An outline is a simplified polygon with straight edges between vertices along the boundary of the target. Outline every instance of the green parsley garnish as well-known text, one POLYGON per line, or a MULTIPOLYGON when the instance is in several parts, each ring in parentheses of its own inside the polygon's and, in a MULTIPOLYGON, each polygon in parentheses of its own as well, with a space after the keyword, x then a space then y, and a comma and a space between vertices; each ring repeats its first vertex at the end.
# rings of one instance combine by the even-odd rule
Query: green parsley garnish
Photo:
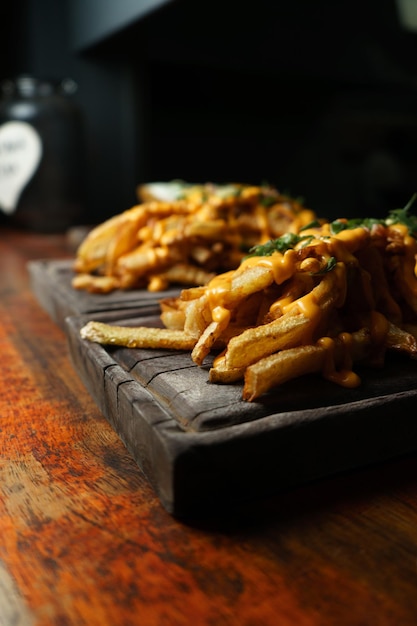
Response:
POLYGON ((406 226, 410 235, 417 238, 417 216, 409 213, 410 210, 417 198, 417 193, 415 193, 404 208, 391 210, 386 219, 368 218, 354 218, 346 220, 338 219, 330 223, 330 229, 332 234, 335 235, 344 230, 362 227, 371 230, 373 226, 377 225, 388 226, 396 224, 402 224, 406 226))
POLYGON ((320 224, 319 220, 313 220, 304 226, 300 228, 299 232, 304 232, 302 231, 310 229, 315 228, 320 228, 321 224, 320 224))
POLYGON ((401 209, 395 209, 390 212, 387 219, 385 220, 386 225, 392 225, 400 223, 404 225, 408 228, 409 234, 415 238, 417 238, 417 215, 410 215, 409 212, 412 206, 417 198, 417 192, 411 198, 405 207, 401 209))
POLYGON ((333 256, 328 259, 328 260, 325 266, 319 270, 320 271, 314 273, 314 275, 322 275, 327 273, 333 270, 337 263, 337 259, 333 256))
POLYGON ((256 256, 270 256, 276 252, 283 253, 290 249, 294 248, 295 245, 301 241, 306 240, 311 240, 311 236, 302 236, 291 233, 287 233, 276 239, 264 243, 250 248, 247 257, 256 256))
POLYGON ((360 227, 370 229, 375 225, 381 224, 385 224, 384 220, 373 218, 354 218, 347 220, 342 220, 338 219, 330 223, 330 230, 333 235, 336 235, 344 230, 357 228, 360 227))
POLYGON ((269 194, 266 192, 262 192, 259 199, 259 203, 263 206, 267 208, 271 207, 272 206, 278 202, 278 197, 275 195, 269 194))

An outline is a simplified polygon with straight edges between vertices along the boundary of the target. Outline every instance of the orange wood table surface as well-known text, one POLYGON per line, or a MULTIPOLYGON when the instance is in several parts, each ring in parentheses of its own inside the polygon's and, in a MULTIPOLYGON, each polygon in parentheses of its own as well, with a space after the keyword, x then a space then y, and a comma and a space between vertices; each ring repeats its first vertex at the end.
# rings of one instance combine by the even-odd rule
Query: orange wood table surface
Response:
POLYGON ((415 626, 417 622, 417 454, 285 492, 274 498, 242 506, 225 516, 219 514, 195 524, 184 524, 165 512, 142 473, 96 407, 70 363, 64 334, 38 305, 30 290, 26 266, 29 259, 70 257, 64 236, 24 234, 0 229, 0 626, 130 626, 223 625, 272 626, 383 625, 415 626))

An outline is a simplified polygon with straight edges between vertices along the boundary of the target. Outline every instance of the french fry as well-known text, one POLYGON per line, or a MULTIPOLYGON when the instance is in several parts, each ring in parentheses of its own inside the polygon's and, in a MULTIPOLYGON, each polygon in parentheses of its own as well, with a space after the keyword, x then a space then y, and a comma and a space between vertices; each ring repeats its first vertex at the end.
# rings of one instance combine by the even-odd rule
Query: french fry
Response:
POLYGON ((73 280, 73 284, 74 288, 79 289, 86 290, 92 293, 109 293, 119 288, 119 280, 113 276, 93 276, 90 274, 77 274, 73 280))
POLYGON ((325 377, 346 387, 357 387, 360 383, 360 379, 351 371, 351 361, 358 361, 364 359, 369 353, 371 346, 370 334, 366 330, 362 330, 347 337, 341 336, 335 339, 325 338, 313 345, 305 345, 280 351, 267 357, 261 359, 246 369, 245 374, 243 393, 243 399, 251 402, 268 391, 274 386, 281 385, 290 380, 309 374, 322 372, 325 377))
POLYGON ((212 321, 205 329, 199 338, 192 351, 191 355, 192 361, 201 366, 205 358, 210 352, 217 341, 228 324, 228 318, 226 317, 218 321, 212 321))
POLYGON ((310 345, 306 345, 295 348, 284 349, 267 357, 262 358, 255 363, 249 366, 245 371, 245 380, 242 395, 243 399, 251 402, 268 391, 274 386, 281 385, 289 380, 311 373, 317 373, 321 371, 324 365, 326 354, 326 350, 324 346, 310 345))
POLYGON ((245 330, 239 335, 232 337, 229 341, 225 358, 228 367, 233 368, 238 368, 245 367, 265 356, 281 350, 299 345, 303 342, 303 338, 310 335, 311 331, 312 323, 311 319, 302 314, 296 315, 287 314, 270 323, 245 330))
POLYGON ((172 284, 185 285, 203 285, 208 283, 214 276, 213 272, 209 272, 190 264, 179 263, 169 268, 161 274, 161 278, 166 281, 168 285, 172 284))
POLYGON ((249 267, 240 272, 238 272, 232 277, 231 282, 230 295, 223 300, 226 306, 235 306, 242 300, 252 294, 263 290, 270 286, 274 280, 273 270, 269 267, 257 266, 249 267))
POLYGON ((185 230, 185 235, 190 238, 199 237, 205 240, 212 240, 216 241, 223 238, 227 232, 227 223, 221 219, 214 219, 210 221, 203 221, 195 220, 187 224, 185 230))
POLYGON ((119 259, 130 252, 137 244, 137 234, 139 226, 140 214, 136 220, 132 214, 132 219, 127 219, 119 226, 116 237, 113 237, 108 246, 106 254, 106 268, 105 273, 109 276, 115 275, 119 259))
MULTIPOLYGON (((154 291, 167 288, 170 284, 200 285, 209 283, 213 274, 237 268, 248 249, 254 245, 280 235, 295 224, 294 232, 314 218, 314 213, 294 200, 280 194, 276 189, 266 186, 224 185, 191 185, 174 183, 165 194, 163 184, 140 187, 140 204, 109 219, 91 230, 78 249, 74 266, 75 273, 91 274, 91 281, 73 281, 74 288, 100 292, 103 284, 99 279, 101 275, 116 276, 115 288, 126 289, 145 287, 154 291), (155 189, 159 190, 161 197, 154 196, 155 189)), ((106 283, 103 292, 108 292, 110 283, 106 283)))
POLYGON ((167 329, 174 330, 184 330, 185 315, 184 312, 185 311, 178 310, 174 311, 163 311, 160 316, 162 322, 167 329))
MULTIPOLYGON (((330 306, 337 304, 340 294, 336 284, 336 276, 328 273, 308 295, 293 302, 288 312, 270 323, 251 328, 230 340, 225 357, 226 361, 230 367, 238 367, 247 366, 261 358, 277 351, 290 348, 305 343, 312 343, 314 339, 313 335, 323 320, 329 313, 330 306)), ((344 292, 344 283, 340 289, 344 292)))
POLYGON ((126 253, 128 250, 137 245, 137 241, 135 234, 146 221, 146 211, 143 206, 135 206, 119 215, 111 218, 91 230, 78 248, 74 271, 83 273, 92 272, 103 266, 103 271, 108 273, 109 266, 114 266, 114 262, 118 255, 126 253))
MULTIPOLYGON (((354 369, 356 362, 368 367, 383 367, 387 352, 398 352, 417 361, 417 221, 410 235, 412 221, 391 225, 401 214, 395 214, 387 219, 358 226, 357 221, 338 220, 330 224, 313 225, 301 233, 286 235, 255 248, 252 255, 241 262, 238 268, 215 276, 205 285, 183 290, 179 296, 161 301, 161 319, 165 328, 125 328, 90 322, 80 333, 87 340, 128 347, 181 349, 190 351, 192 360, 201 367, 208 355, 220 351, 210 368, 209 381, 214 384, 243 383, 242 398, 251 403, 273 388, 307 374, 317 374, 334 383, 351 389, 362 382, 354 369)), ((233 205, 231 197, 225 204, 218 197, 204 209, 208 217, 215 208, 233 205)), ((260 211, 245 222, 262 226, 265 215, 260 211)), ((244 196, 251 197, 255 189, 244 189, 244 196)))
POLYGON ((133 328, 110 325, 94 321, 89 321, 80 331, 81 337, 95 343, 99 343, 105 345, 112 345, 123 346, 131 348, 157 348, 177 350, 192 350, 196 342, 196 338, 181 330, 173 330, 161 328, 137 327, 133 328))
POLYGON ((140 278, 147 272, 154 274, 163 270, 168 266, 172 255, 172 250, 162 246, 154 247, 147 247, 143 246, 134 249, 134 250, 120 257, 118 261, 116 271, 117 275, 122 276, 125 274, 132 274, 140 278))
POLYGON ((394 324, 390 323, 386 339, 386 345, 387 349, 405 353, 412 358, 417 358, 417 337, 406 329, 402 329, 394 324))
POLYGON ((211 314, 208 305, 208 300, 205 294, 198 299, 187 301, 185 309, 185 316, 184 329, 188 334, 200 337, 211 320, 211 314))
POLYGON ((237 368, 230 368, 227 364, 223 355, 216 357, 216 358, 212 366, 209 371, 209 382, 219 384, 230 384, 234 383, 243 379, 246 368, 245 367, 237 368))

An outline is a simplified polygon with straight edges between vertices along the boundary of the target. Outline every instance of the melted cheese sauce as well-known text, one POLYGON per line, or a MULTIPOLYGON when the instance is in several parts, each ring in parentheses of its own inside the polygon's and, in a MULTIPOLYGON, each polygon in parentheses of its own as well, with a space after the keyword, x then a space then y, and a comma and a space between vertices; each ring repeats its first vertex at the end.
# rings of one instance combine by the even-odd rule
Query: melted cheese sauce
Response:
POLYGON ((351 351, 352 339, 350 333, 343 333, 339 336, 339 340, 342 346, 342 365, 338 369, 337 364, 335 340, 329 337, 323 337, 316 343, 325 349, 326 353, 322 374, 324 378, 341 386, 349 388, 354 388, 360 385, 361 381, 359 377, 352 369, 352 360, 351 351))
MULTIPOLYGON (((358 250, 369 244, 370 232, 364 228, 345 229, 336 235, 330 235, 327 225, 321 228, 302 232, 312 236, 311 240, 305 240, 283 253, 277 251, 269 256, 254 256, 244 259, 238 269, 215 277, 205 288, 214 321, 230 320, 231 313, 228 308, 228 298, 233 289, 233 279, 254 267, 265 267, 271 270, 275 284, 281 285, 305 268, 308 274, 308 267, 317 267, 317 263, 313 264, 305 263, 306 259, 314 259, 321 258, 320 264, 323 268, 332 256, 337 260, 335 266, 330 271, 334 280, 332 286, 337 292, 335 307, 342 307, 347 293, 346 266, 351 265, 359 267, 359 261, 354 255, 358 250)), ((353 370, 353 343, 351 334, 344 332, 335 339, 326 336, 319 339, 317 343, 325 349, 325 356, 322 374, 327 379, 344 387, 351 388, 357 387, 361 382, 360 378, 353 370)), ((281 315, 300 313, 313 322, 312 329, 323 318, 323 312, 310 284, 305 295, 291 292, 291 288, 284 290, 282 294, 270 307, 271 316, 274 320, 281 315)), ((364 298, 370 310, 368 323, 372 346, 377 349, 384 346, 390 323, 383 314, 372 309, 373 296, 372 277, 364 271, 361 287, 365 294, 364 298)), ((416 292, 417 243, 404 226, 396 225, 392 232, 397 237, 404 248, 408 267, 413 267, 413 272, 406 275, 412 289, 416 292)), ((313 336, 305 337, 305 343, 313 343, 313 336)), ((225 359, 223 353, 217 359, 225 359)))
MULTIPOLYGON (((213 311, 216 311, 216 319, 227 314, 220 309, 227 309, 227 299, 232 290, 232 281, 247 270, 254 267, 265 267, 271 269, 275 283, 279 286, 293 276, 301 262, 298 252, 301 247, 296 245, 294 249, 289 249, 283 253, 275 252, 269 256, 254 256, 245 258, 236 271, 231 271, 218 275, 211 280, 206 287, 206 292, 214 321, 213 311)), ((315 255, 320 254, 326 262, 333 255, 339 260, 347 262, 354 258, 343 241, 338 241, 333 237, 328 241, 324 241, 314 238, 306 248, 311 247, 315 255)), ((309 293, 295 301, 300 311, 310 318, 316 318, 320 313, 320 308, 312 295, 309 293)), ((283 313, 288 313, 294 303, 290 300, 286 303, 281 301, 278 306, 282 309, 283 313)), ((338 275, 339 288, 343 286, 344 274, 339 268, 338 275)))
POLYGON ((237 275, 252 267, 259 266, 270 268, 273 272, 274 280, 277 284, 281 284, 293 275, 296 268, 297 258, 297 252, 293 249, 289 249, 284 254, 277 252, 269 256, 255 256, 245 258, 236 272, 232 273, 237 275))
POLYGON ((389 323, 386 317, 382 314, 375 310, 371 311, 370 320, 370 330, 373 343, 378 346, 383 344, 386 338, 389 328, 389 323))

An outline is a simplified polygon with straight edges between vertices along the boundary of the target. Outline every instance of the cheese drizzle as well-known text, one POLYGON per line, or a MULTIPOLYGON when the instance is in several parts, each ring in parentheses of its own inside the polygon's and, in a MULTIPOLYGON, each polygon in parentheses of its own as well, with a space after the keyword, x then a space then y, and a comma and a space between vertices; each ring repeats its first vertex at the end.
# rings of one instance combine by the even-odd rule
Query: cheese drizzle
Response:
MULTIPOLYGON (((408 209, 393 211, 386 220, 338 220, 328 223, 313 223, 303 228, 299 235, 291 233, 252 248, 237 269, 214 277, 206 287, 213 322, 229 321, 231 315, 228 305, 234 282, 242 274, 253 268, 264 268, 269 271, 271 284, 281 285, 303 270, 303 266, 320 268, 310 275, 318 281, 328 272, 335 272, 337 296, 336 308, 342 307, 345 301, 347 290, 345 267, 360 268, 360 263, 355 255, 367 246, 376 245, 383 236, 391 240, 400 239, 403 243, 405 256, 412 271, 404 272, 404 280, 410 290, 417 295, 416 281, 417 267, 417 220, 408 216, 408 209), (319 262, 307 264, 306 259, 315 259, 319 262)), ((360 378, 352 370, 352 335, 348 332, 342 332, 336 337, 305 337, 308 342, 315 343, 325 351, 322 374, 327 379, 349 388, 359 386, 360 378)), ((272 316, 279 310, 283 314, 300 314, 311 320, 313 329, 317 326, 323 313, 320 304, 316 301, 313 289, 300 297, 294 298, 289 294, 272 304, 269 311, 272 316)), ((367 320, 370 336, 374 349, 384 345, 390 323, 383 314, 377 311, 370 311, 367 320)), ((370 277, 365 298, 369 303, 373 300, 370 277)), ((261 282, 259 290, 264 288, 261 282)))

